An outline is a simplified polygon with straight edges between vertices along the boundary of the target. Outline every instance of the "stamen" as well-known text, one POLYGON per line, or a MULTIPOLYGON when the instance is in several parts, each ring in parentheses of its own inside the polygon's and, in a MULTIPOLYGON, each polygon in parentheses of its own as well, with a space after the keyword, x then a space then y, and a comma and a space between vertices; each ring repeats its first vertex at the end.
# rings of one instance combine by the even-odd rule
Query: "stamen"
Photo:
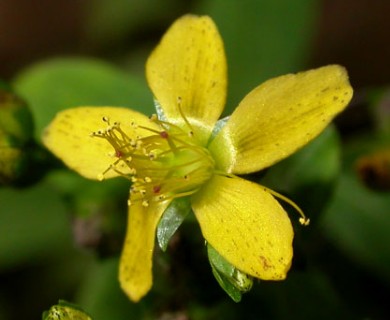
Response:
POLYGON ((302 225, 307 226, 309 225, 310 221, 311 220, 307 218, 303 212, 293 201, 288 198, 277 192, 262 186, 265 189, 263 190, 269 193, 283 201, 287 203, 295 209, 301 216, 299 219, 299 221, 302 225))
POLYGON ((187 118, 186 118, 184 114, 181 106, 182 100, 183 99, 179 96, 177 99, 178 106, 179 112, 181 116, 190 130, 191 136, 193 135, 193 129, 187 118))
MULTIPOLYGON (((180 126, 158 119, 155 114, 150 119, 158 125, 160 129, 150 128, 131 121, 131 127, 135 131, 129 136, 121 127, 119 121, 111 122, 107 116, 101 119, 107 124, 106 128, 91 133, 92 137, 104 138, 115 150, 109 155, 114 159, 112 164, 102 173, 98 175, 98 180, 103 180, 107 172, 111 170, 132 182, 130 194, 137 196, 128 201, 129 206, 139 201, 144 207, 148 207, 151 201, 163 201, 191 195, 198 191, 201 184, 210 178, 213 173, 215 163, 208 150, 201 146, 195 141, 188 138, 188 133, 180 126), (150 133, 148 135, 136 135, 136 128, 150 133)), ((184 115, 181 108, 181 98, 178 98, 178 106, 181 114, 188 127, 191 129, 190 136, 192 135, 192 127, 184 115)))

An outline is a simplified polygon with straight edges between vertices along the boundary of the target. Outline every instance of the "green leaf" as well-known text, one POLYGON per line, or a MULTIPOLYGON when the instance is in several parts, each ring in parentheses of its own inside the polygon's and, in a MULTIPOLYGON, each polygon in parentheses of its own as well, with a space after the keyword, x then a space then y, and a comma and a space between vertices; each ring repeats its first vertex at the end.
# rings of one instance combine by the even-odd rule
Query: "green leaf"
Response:
POLYGON ((235 302, 239 302, 241 299, 241 294, 247 292, 252 288, 253 282, 252 278, 239 270, 232 265, 225 259, 209 244, 207 244, 207 250, 210 264, 211 264, 213 274, 220 285, 224 290, 235 302))
POLYGON ((219 271, 212 265, 211 264, 212 270, 212 272, 217 281, 223 290, 230 296, 233 301, 237 303, 241 301, 242 295, 240 291, 232 284, 224 274, 219 271))
POLYGON ((372 270, 383 279, 390 282, 390 252, 388 248, 390 241, 390 217, 389 213, 390 203, 390 198, 388 193, 375 193, 364 186, 351 171, 347 171, 342 175, 335 192, 335 196, 322 216, 321 225, 327 237, 338 247, 357 262, 372 270))
POLYGON ((19 264, 49 256, 64 255, 70 250, 72 241, 68 218, 64 204, 59 196, 50 184, 45 181, 28 189, 23 189, 19 190, 8 188, 0 188, 0 269, 7 269, 19 264))
POLYGON ((68 108, 79 106, 115 106, 130 107, 147 114, 153 113, 153 105, 152 96, 143 80, 125 73, 111 65, 97 60, 70 58, 58 58, 34 65, 19 75, 14 81, 15 89, 22 97, 28 101, 34 116, 37 131, 35 136, 39 137, 46 126, 53 118, 58 111, 68 108))
POLYGON ((228 277, 232 277, 234 272, 235 267, 228 262, 209 244, 207 244, 207 251, 210 263, 214 268, 223 274, 228 277))
POLYGON ((118 279, 119 261, 117 257, 100 261, 95 261, 95 265, 90 269, 88 274, 85 278, 78 295, 78 299, 77 303, 83 306, 91 314, 95 316, 100 320, 127 319, 147 319, 144 314, 151 311, 145 307, 145 302, 147 298, 136 304, 130 302, 128 298, 121 289, 119 283, 118 279))
POLYGON ((157 237, 159 246, 163 251, 167 250, 168 242, 191 211, 190 197, 185 197, 183 198, 178 198, 172 201, 172 202, 165 211, 159 223, 157 230, 157 237))

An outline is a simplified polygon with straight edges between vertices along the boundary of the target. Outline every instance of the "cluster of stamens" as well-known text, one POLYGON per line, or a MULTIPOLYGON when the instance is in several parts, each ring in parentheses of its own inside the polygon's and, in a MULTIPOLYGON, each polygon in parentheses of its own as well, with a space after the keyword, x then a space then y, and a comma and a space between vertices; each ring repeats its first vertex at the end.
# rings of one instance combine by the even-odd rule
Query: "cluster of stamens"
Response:
MULTIPOLYGON (((119 122, 111 122, 109 118, 103 116, 102 120, 106 124, 106 128, 91 133, 91 137, 104 138, 113 148, 112 156, 113 160, 111 165, 97 177, 101 181, 109 171, 114 171, 117 175, 122 176, 131 181, 129 206, 135 202, 141 202, 144 207, 148 207, 152 201, 164 201, 193 194, 214 174, 222 174, 227 177, 232 175, 218 172, 215 168, 215 161, 207 149, 199 144, 187 119, 183 116, 186 129, 174 124, 161 120, 154 114, 149 120, 156 125, 149 127, 138 125, 132 121, 127 128, 122 128, 119 122)), ((308 226, 310 221, 293 201, 274 191, 264 187, 264 190, 275 197, 288 203, 300 214, 299 222, 303 225, 308 226)))
POLYGON ((212 176, 214 168, 214 161, 208 150, 199 144, 194 136, 192 129, 186 130, 174 124, 163 121, 153 115, 149 120, 158 125, 149 127, 138 125, 134 122, 130 123, 130 128, 122 128, 119 122, 112 122, 106 117, 102 118, 107 128, 91 133, 91 136, 105 139, 113 148, 113 163, 103 172, 99 175, 98 179, 103 180, 106 174, 111 171, 130 180, 132 184, 130 190, 131 196, 129 202, 141 201, 143 206, 148 207, 151 201, 163 201, 193 194, 199 189, 201 185, 212 176))

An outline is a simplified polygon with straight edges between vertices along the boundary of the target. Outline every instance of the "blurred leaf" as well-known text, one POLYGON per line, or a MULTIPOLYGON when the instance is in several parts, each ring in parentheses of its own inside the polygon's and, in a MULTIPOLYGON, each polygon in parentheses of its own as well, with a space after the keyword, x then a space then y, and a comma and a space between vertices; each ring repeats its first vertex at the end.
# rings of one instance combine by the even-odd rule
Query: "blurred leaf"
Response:
POLYGON ((129 107, 147 114, 154 112, 152 96, 142 80, 125 73, 108 64, 95 60, 71 58, 59 58, 37 64, 26 70, 15 79, 14 84, 17 91, 30 104, 34 117, 37 131, 36 135, 38 139, 46 125, 50 122, 57 112, 64 109, 79 106, 120 106, 129 107))
POLYGON ((266 175, 260 182, 269 188, 274 189, 287 194, 296 200, 301 207, 310 215, 320 211, 326 204, 328 199, 332 192, 336 180, 340 171, 340 145, 338 133, 333 126, 330 126, 318 137, 303 148, 291 156, 268 169, 266 175))
POLYGON ((229 106, 225 111, 228 115, 242 98, 252 89, 265 80, 285 73, 301 71, 308 56, 308 49, 315 30, 315 23, 317 15, 318 0, 277 1, 273 0, 246 0, 242 1, 228 0, 204 0, 196 11, 210 15, 215 21, 220 30, 225 44, 228 61, 229 79, 229 106))
POLYGON ((381 194, 373 192, 363 186, 349 170, 342 175, 335 192, 335 195, 328 208, 323 214, 321 222, 324 232, 332 241, 335 245, 343 250, 358 263, 363 265, 378 274, 387 281, 390 281, 390 252, 388 244, 390 243, 390 198, 388 193, 381 194))
POLYGON ((71 171, 65 169, 52 172, 48 178, 50 182, 59 192, 65 200, 72 217, 72 224, 74 240, 79 247, 93 249, 101 256, 116 254, 121 250, 123 238, 126 229, 127 213, 127 202, 129 194, 130 183, 125 179, 109 179, 101 181, 88 180, 71 171))
POLYGON ((28 189, 19 190, 4 188, 0 190, 0 269, 11 268, 12 266, 46 256, 59 254, 70 247, 72 240, 70 231, 68 218, 63 203, 58 195, 46 181, 28 189))
POLYGON ((133 0, 96 0, 89 3, 86 25, 86 30, 87 38, 94 43, 102 43, 111 44, 128 38, 128 35, 146 28, 148 26, 171 15, 176 11, 178 2, 177 0, 164 0, 166 1, 152 0, 141 1, 133 0))
POLYGON ((81 288, 78 301, 92 316, 100 320, 127 319, 143 319, 142 314, 146 311, 144 298, 140 303, 134 304, 129 300, 120 288, 118 278, 118 272, 119 268, 118 263, 118 258, 101 261, 96 261, 95 267, 91 269, 89 274, 81 288))

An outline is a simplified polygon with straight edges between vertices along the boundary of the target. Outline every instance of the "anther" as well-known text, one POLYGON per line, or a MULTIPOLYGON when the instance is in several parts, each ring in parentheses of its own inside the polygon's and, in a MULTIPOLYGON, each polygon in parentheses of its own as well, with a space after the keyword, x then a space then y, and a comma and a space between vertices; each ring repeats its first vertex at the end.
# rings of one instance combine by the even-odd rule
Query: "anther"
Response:
POLYGON ((142 206, 147 207, 149 206, 149 201, 145 200, 143 201, 142 202, 142 206))
POLYGON ((131 206, 132 202, 131 204, 131 200, 128 200, 127 202, 128 206, 131 206))
POLYGON ((299 217, 299 220, 300 224, 304 226, 308 226, 310 223, 310 219, 301 217, 300 219, 299 217))
POLYGON ((153 182, 151 181, 153 180, 149 177, 144 177, 144 181, 147 183, 153 182))
POLYGON ((130 124, 135 130, 138 126, 133 120, 130 124))

